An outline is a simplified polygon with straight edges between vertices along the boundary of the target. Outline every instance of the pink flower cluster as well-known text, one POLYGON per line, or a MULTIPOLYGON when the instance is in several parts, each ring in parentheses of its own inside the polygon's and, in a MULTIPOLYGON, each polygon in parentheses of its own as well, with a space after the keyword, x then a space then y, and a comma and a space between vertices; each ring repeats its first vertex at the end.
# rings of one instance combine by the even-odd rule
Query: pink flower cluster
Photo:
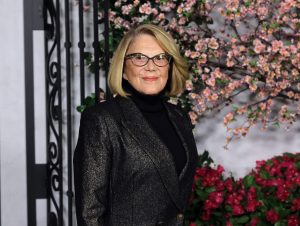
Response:
POLYGON ((178 103, 188 109, 192 123, 196 124, 198 119, 213 110, 221 111, 226 106, 232 106, 232 110, 226 113, 224 123, 228 131, 227 143, 234 138, 245 136, 253 125, 260 123, 263 129, 280 124, 291 125, 300 115, 300 83, 299 79, 300 71, 300 19, 298 15, 300 7, 299 1, 293 0, 274 1, 270 0, 245 1, 233 0, 198 1, 194 0, 174 0, 170 1, 150 0, 146 1, 134 0, 116 0, 112 6, 109 13, 111 28, 115 34, 112 45, 117 46, 120 38, 132 27, 142 23, 153 23, 161 26, 174 37, 182 53, 189 63, 190 69, 190 79, 185 83, 186 90, 178 97, 178 103), (246 101, 239 102, 241 94, 246 101))

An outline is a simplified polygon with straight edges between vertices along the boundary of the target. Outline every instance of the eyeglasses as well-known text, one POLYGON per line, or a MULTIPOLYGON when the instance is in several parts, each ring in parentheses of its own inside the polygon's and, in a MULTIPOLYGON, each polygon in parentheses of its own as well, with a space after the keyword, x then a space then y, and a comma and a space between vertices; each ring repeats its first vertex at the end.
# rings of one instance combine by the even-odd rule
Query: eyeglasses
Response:
POLYGON ((159 67, 167 66, 172 58, 169 54, 163 53, 161 53, 152 57, 149 57, 141 53, 133 53, 126 56, 125 57, 126 61, 127 59, 131 59, 132 63, 137 66, 141 67, 146 65, 149 61, 150 60, 152 60, 155 65, 159 67))

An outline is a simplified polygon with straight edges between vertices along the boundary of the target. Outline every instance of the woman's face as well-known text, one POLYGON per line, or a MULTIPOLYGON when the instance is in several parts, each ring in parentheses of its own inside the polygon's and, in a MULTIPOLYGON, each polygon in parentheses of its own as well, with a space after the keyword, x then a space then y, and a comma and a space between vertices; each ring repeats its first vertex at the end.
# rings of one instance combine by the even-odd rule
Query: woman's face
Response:
MULTIPOLYGON (((168 78, 168 72, 169 64, 160 67, 155 64, 152 60, 148 60, 147 64, 143 66, 139 66, 135 65, 132 61, 134 59, 125 59, 124 66, 124 71, 123 78, 127 80, 135 89, 141 93, 148 95, 152 95, 157 94, 165 88, 168 78)), ((165 53, 156 40, 153 36, 146 34, 141 34, 136 37, 129 46, 127 51, 126 56, 136 53, 140 53, 150 58, 157 55, 165 53)))

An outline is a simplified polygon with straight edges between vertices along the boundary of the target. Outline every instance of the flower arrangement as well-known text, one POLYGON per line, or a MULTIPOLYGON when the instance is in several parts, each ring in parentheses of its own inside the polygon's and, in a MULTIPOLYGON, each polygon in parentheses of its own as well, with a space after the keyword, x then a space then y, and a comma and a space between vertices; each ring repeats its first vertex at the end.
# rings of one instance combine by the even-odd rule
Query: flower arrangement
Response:
POLYGON ((224 170, 222 166, 211 167, 212 161, 207 152, 204 153, 199 160, 199 165, 195 175, 193 187, 193 194, 190 201, 190 206, 186 213, 186 217, 188 221, 187 225, 191 226, 210 225, 227 225, 225 226, 246 225, 252 226, 259 225, 274 225, 279 226, 281 225, 296 226, 300 224, 300 153, 296 154, 286 153, 281 156, 276 156, 266 161, 257 161, 256 168, 243 178, 236 180, 232 177, 225 178, 223 174, 224 170))
MULTIPOLYGON (((190 78, 186 83, 186 90, 177 98, 177 102, 188 111, 193 125, 201 117, 213 110, 219 111, 227 107, 224 123, 228 130, 227 143, 233 138, 245 136, 253 125, 260 123, 263 129, 267 130, 268 126, 284 124, 289 125, 299 118, 300 112, 300 27, 299 13, 300 5, 299 0, 222 0, 150 0, 146 1, 134 0, 118 0, 111 3, 109 12, 110 30, 110 50, 112 54, 123 36, 130 28, 143 23, 152 23, 161 26, 175 38, 182 53, 190 64, 190 78)), ((103 19, 103 0, 99 0, 99 20, 103 19)), ((92 57, 87 53, 88 63, 91 69, 93 65, 92 57)), ((101 55, 104 56, 104 41, 101 41, 101 55)), ((101 56, 99 61, 103 62, 101 56)))

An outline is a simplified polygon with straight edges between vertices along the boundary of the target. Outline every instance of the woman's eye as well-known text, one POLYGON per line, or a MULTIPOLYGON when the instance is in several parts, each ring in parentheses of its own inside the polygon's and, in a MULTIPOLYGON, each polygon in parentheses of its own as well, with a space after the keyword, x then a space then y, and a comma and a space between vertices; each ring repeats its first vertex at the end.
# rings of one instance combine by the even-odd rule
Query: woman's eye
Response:
POLYGON ((137 55, 134 57, 138 60, 142 60, 146 59, 146 57, 142 55, 137 55))
POLYGON ((159 55, 154 59, 159 60, 165 60, 165 55, 159 55))

